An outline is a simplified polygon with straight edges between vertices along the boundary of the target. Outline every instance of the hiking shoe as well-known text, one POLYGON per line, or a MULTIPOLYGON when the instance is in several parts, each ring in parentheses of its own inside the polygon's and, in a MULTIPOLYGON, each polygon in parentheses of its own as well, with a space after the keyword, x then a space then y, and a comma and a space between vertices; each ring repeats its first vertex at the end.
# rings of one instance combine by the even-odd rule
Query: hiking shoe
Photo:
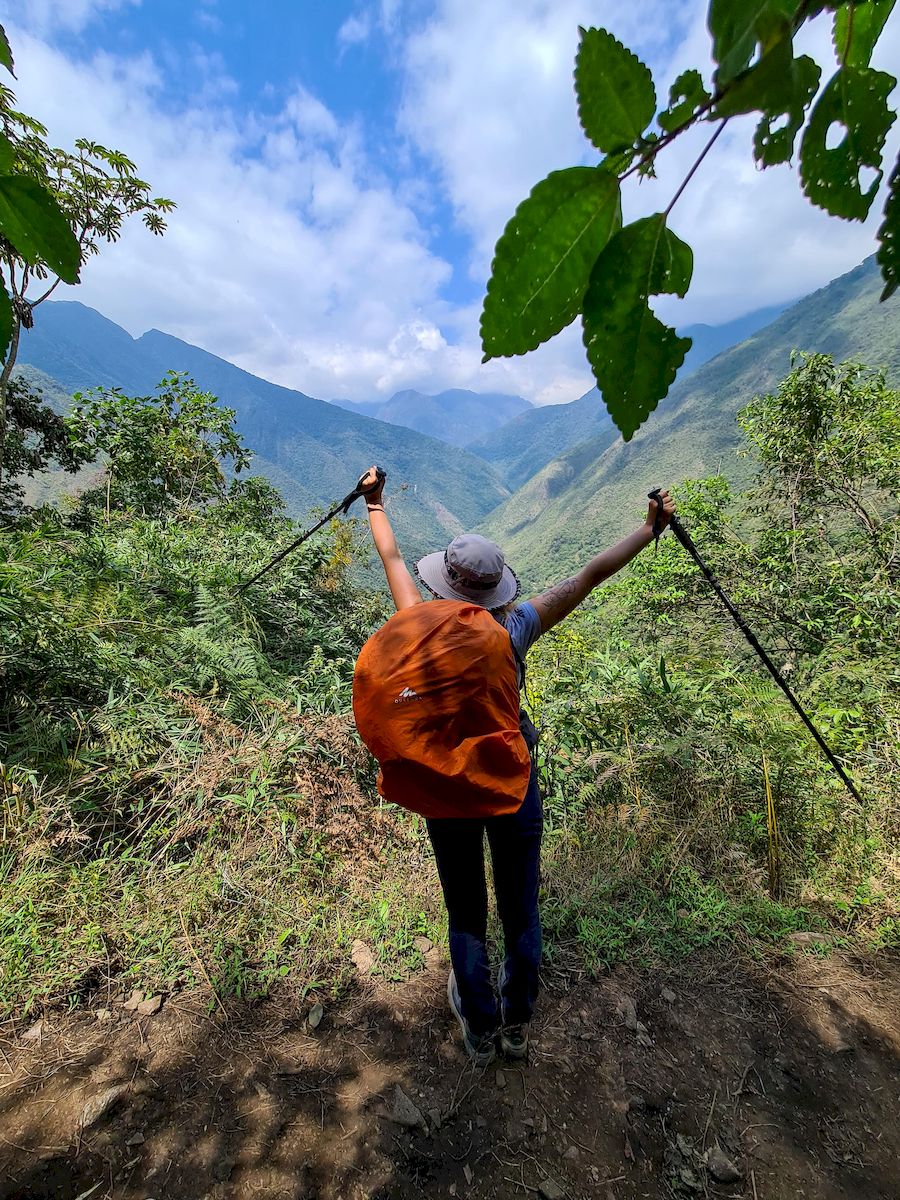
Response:
POLYGON ((527 1023, 503 1027, 500 1033, 500 1041, 502 1052, 508 1057, 514 1059, 526 1059, 528 1052, 529 1035, 527 1023))
POLYGON ((454 973, 451 969, 448 977, 447 994, 450 1007, 461 1027, 465 1049, 476 1066, 485 1067, 491 1063, 496 1056, 495 1033, 479 1036, 473 1033, 461 1010, 461 1004, 454 973))

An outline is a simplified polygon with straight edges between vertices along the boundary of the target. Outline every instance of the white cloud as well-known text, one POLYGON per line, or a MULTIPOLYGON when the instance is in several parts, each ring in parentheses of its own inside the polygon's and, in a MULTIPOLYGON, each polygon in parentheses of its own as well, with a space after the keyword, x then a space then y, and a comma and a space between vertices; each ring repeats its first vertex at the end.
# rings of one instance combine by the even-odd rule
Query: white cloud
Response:
MULTIPOLYGON (((459 223, 472 237, 471 274, 479 283, 487 277, 494 244, 516 205, 549 170, 597 159, 578 127, 572 77, 578 24, 589 18, 582 0, 498 0, 476 7, 464 0, 438 0, 431 20, 408 41, 405 58, 407 90, 402 121, 420 150, 434 161, 459 223)), ((671 224, 695 249, 694 282, 685 303, 660 302, 660 310, 680 324, 724 321, 760 306, 800 296, 854 266, 874 249, 874 232, 882 218, 876 210, 865 225, 834 220, 805 201, 795 169, 756 170, 752 158, 752 122, 743 119, 730 126, 674 210, 671 224)), ((608 0, 595 18, 650 63, 662 99, 672 79, 683 68, 709 62, 705 0, 674 3, 657 0, 608 0)), ((632 218, 665 208, 711 129, 681 139, 659 156, 659 179, 626 188, 626 215, 632 218)), ((894 14, 883 38, 875 64, 887 69, 900 60, 900 17, 894 14)), ((805 39, 828 63, 830 17, 821 17, 805 39)), ((896 156, 898 135, 895 129, 885 158, 896 156)))
MULTIPOLYGON (((166 81, 178 62, 100 54, 80 63, 51 46, 46 22, 51 11, 76 30, 118 0, 33 0, 28 28, 13 31, 21 106, 47 123, 58 145, 85 134, 130 153, 157 194, 169 195, 180 204, 162 241, 132 223, 122 240, 87 266, 82 287, 68 292, 139 334, 154 325, 230 359, 252 371, 314 395, 364 399, 408 386, 431 392, 454 386, 518 393, 542 403, 572 400, 591 386, 577 325, 529 356, 480 364, 477 303, 451 306, 444 298, 453 267, 430 247, 444 192, 472 253, 454 268, 480 284, 486 277, 495 241, 518 201, 549 169, 595 158, 578 127, 571 77, 579 21, 590 19, 582 0, 437 1, 421 21, 421 0, 376 0, 343 23, 339 46, 378 34, 391 61, 399 62, 406 88, 400 123, 410 142, 383 168, 369 126, 341 119, 308 88, 297 84, 273 116, 234 107, 221 61, 208 47, 183 51, 195 89, 192 104, 173 115, 166 81), (439 183, 416 170, 417 154, 431 158, 439 183)), ((696 250, 695 280, 687 303, 660 302, 660 312, 679 323, 721 321, 764 304, 798 296, 851 267, 871 251, 875 213, 865 227, 830 220, 803 200, 794 171, 756 172, 749 152, 752 127, 736 122, 725 134, 673 212, 673 226, 696 250)), ((600 19, 652 64, 661 91, 677 71, 708 54, 704 0, 606 0, 600 19)), ((660 179, 628 190, 626 206, 634 216, 665 207, 701 143, 684 137, 660 161, 660 179)), ((900 60, 896 16, 888 30, 885 62, 900 60)))
POLYGON ((119 9, 129 4, 138 5, 142 0, 28 0, 23 4, 3 4, 4 19, 21 25, 26 29, 41 34, 57 33, 61 31, 80 32, 85 28, 99 15, 119 9))
POLYGON ((338 31, 337 38, 339 47, 344 48, 362 43, 368 40, 372 29, 372 22, 369 13, 353 14, 345 20, 338 31))

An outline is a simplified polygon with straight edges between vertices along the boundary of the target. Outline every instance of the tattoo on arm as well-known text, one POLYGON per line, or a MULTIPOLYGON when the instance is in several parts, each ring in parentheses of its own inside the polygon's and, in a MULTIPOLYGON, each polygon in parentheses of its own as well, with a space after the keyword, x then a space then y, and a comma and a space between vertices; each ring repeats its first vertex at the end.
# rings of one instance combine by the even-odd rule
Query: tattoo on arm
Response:
POLYGON ((568 614, 576 599, 578 589, 576 577, 571 577, 543 593, 540 598, 541 605, 548 617, 568 614))

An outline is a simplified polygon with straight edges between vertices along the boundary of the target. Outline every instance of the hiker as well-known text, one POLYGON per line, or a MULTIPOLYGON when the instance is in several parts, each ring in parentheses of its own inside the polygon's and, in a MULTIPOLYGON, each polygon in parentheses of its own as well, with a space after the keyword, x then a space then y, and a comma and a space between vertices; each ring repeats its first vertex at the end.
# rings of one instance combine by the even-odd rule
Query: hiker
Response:
MULTIPOLYGON (((448 981, 448 1002, 461 1027, 466 1051, 478 1066, 487 1066, 495 1057, 497 1036, 503 1053, 518 1060, 527 1056, 529 1024, 538 992, 542 942, 538 907, 539 861, 543 816, 534 761, 535 729, 524 712, 520 714, 520 729, 532 753, 529 783, 520 809, 503 815, 486 817, 436 817, 426 819, 449 917, 449 942, 452 967, 448 981), (490 848, 499 917, 503 926, 506 955, 498 977, 499 1003, 493 986, 487 948, 487 899, 483 844, 485 831, 490 848)), ((524 684, 524 657, 537 638, 567 616, 598 585, 630 562, 654 537, 676 512, 667 491, 660 491, 661 509, 652 501, 646 520, 635 532, 592 559, 580 572, 528 601, 516 604, 520 586, 497 544, 474 533, 454 537, 446 550, 426 555, 417 564, 418 579, 434 597, 485 607, 509 633, 516 659, 520 692, 524 684)), ((383 505, 384 477, 379 478, 373 466, 359 482, 371 490, 365 495, 372 535, 398 613, 424 601, 400 553, 383 505)))

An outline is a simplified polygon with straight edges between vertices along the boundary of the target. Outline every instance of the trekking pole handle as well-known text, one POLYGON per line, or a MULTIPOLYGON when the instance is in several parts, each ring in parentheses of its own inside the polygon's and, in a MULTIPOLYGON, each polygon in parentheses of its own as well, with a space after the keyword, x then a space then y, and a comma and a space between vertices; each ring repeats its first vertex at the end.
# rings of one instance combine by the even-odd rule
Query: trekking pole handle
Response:
POLYGON ((369 473, 368 471, 364 472, 360 477, 357 483, 355 490, 360 497, 369 494, 377 488, 386 478, 386 473, 382 467, 375 466, 376 478, 374 483, 364 486, 364 481, 369 473))

